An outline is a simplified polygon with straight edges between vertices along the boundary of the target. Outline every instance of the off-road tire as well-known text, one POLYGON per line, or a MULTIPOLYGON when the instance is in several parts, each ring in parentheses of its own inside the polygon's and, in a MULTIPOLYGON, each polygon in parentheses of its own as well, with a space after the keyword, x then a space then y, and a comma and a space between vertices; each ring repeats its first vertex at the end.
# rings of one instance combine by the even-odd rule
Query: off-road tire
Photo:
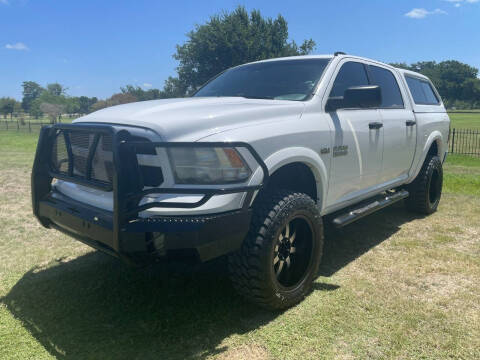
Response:
POLYGON ((442 163, 439 157, 428 155, 419 173, 413 182, 408 185, 409 196, 406 200, 407 209, 410 211, 422 214, 430 214, 436 211, 441 197, 443 182, 443 172, 442 163))
MULTIPOLYGON (((305 194, 293 192, 288 190, 274 189, 258 195, 260 196, 255 200, 250 230, 239 251, 229 256, 229 272, 235 289, 247 300, 267 309, 273 310, 286 309, 300 302, 311 290, 313 282, 317 275, 322 256, 323 244, 323 223, 318 209, 312 198, 305 194), (303 247, 302 259, 311 247, 311 254, 305 271, 296 284, 286 287, 281 285, 274 269, 275 263, 279 259, 274 254, 278 250, 277 241, 282 230, 293 221, 301 221, 296 219, 300 219, 311 226, 312 241, 303 241, 312 245, 307 248, 303 247)), ((299 241, 301 246, 301 238, 292 241, 299 241)), ((302 236, 303 239, 309 236, 302 236)))

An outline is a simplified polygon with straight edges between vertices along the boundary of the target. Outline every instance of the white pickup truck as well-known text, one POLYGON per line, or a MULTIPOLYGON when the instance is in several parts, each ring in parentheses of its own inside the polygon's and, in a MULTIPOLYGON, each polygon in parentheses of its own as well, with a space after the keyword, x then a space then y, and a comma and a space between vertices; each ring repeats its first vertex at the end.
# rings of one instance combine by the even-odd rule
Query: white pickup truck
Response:
POLYGON ((402 199, 410 210, 429 215, 437 209, 442 189, 442 164, 446 156, 450 121, 437 91, 426 76, 368 59, 337 53, 329 56, 304 56, 274 59, 242 65, 224 71, 202 87, 191 97, 140 102, 112 107, 81 117, 72 124, 58 124, 42 128, 32 173, 32 197, 34 213, 43 226, 57 229, 95 248, 128 261, 139 262, 166 257, 205 261, 228 254, 231 277, 237 290, 248 299, 267 308, 280 309, 295 305, 308 293, 317 274, 322 257, 324 220, 340 227, 402 199))

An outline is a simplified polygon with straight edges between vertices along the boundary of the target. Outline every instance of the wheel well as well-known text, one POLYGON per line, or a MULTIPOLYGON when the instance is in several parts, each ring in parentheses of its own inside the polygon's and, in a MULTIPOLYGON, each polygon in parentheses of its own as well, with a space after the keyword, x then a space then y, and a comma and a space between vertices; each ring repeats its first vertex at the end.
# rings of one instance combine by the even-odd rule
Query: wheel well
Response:
POLYGON ((316 182, 315 177, 311 169, 303 163, 297 162, 285 165, 275 171, 270 177, 267 188, 273 188, 273 187, 285 189, 306 194, 316 201, 318 199, 316 182))
POLYGON ((434 156, 438 156, 439 154, 439 149, 438 144, 436 139, 431 145, 429 150, 427 154, 428 155, 434 156))

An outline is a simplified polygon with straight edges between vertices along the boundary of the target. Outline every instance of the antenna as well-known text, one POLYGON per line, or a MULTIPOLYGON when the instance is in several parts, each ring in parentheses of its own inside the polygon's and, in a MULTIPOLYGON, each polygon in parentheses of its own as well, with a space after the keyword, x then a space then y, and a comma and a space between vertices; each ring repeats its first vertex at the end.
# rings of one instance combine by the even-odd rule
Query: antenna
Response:
POLYGON ((342 55, 346 55, 346 53, 341 51, 338 51, 334 53, 334 56, 342 55))

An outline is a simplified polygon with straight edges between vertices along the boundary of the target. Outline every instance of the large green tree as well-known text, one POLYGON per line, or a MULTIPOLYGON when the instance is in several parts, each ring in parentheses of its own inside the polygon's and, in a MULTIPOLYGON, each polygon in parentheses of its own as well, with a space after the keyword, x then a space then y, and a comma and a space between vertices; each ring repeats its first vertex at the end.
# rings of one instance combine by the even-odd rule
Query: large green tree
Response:
POLYGON ((4 98, 0 98, 0 113, 6 118, 9 114, 11 118, 14 112, 18 107, 17 106, 17 102, 15 99, 7 97, 2 97, 4 98))
POLYGON ((47 92, 54 96, 58 96, 65 95, 66 89, 61 84, 57 83, 52 83, 47 85, 47 92))
POLYGON ((45 113, 51 117, 52 121, 56 121, 65 112, 71 114, 80 112, 80 102, 79 98, 71 97, 66 94, 66 88, 62 85, 58 83, 50 83, 44 88, 37 83, 32 81, 26 81, 22 83, 23 89, 23 94, 22 105, 23 109, 31 115, 37 118, 45 113))
POLYGON ((30 105, 29 114, 37 119, 43 115, 43 113, 41 110, 41 102, 38 97, 37 99, 33 100, 30 105))
POLYGON ((92 111, 92 106, 99 100, 95 97, 90 98, 86 96, 80 96, 79 98, 78 96, 79 112, 79 113, 84 114, 86 114, 92 111))
POLYGON ((80 113, 80 106, 79 97, 67 97, 65 103, 65 112, 71 116, 74 114, 76 114, 80 113))
POLYGON ((188 40, 182 45, 178 45, 174 58, 180 62, 177 68, 178 76, 169 78, 166 82, 164 90, 165 97, 184 96, 192 92, 201 85, 217 74, 230 67, 249 62, 270 58, 308 54, 314 49, 315 43, 312 39, 306 40, 299 46, 295 41, 289 41, 287 21, 279 14, 276 19, 262 17, 261 13, 255 10, 249 13, 244 7, 239 7, 232 12, 212 16, 206 24, 196 26, 194 30, 187 34, 188 40))
POLYGON ((44 90, 38 83, 31 81, 24 81, 22 85, 23 89, 23 93, 22 106, 25 112, 31 112, 32 103, 41 95, 44 90))

